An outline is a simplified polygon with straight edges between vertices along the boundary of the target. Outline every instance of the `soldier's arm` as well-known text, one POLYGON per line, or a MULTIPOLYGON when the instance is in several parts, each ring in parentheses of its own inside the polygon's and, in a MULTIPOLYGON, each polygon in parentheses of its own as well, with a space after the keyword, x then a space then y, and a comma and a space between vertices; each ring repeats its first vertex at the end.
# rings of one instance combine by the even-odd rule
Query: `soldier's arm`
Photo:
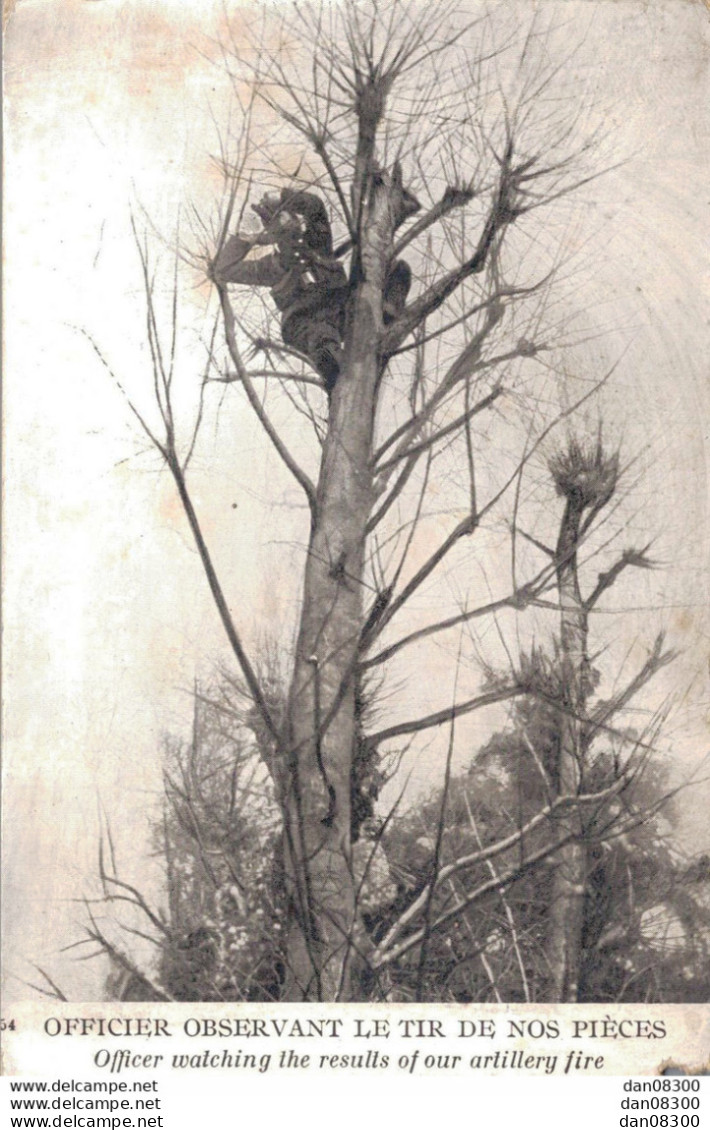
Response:
POLYGON ((257 258, 246 258, 252 248, 265 242, 261 236, 244 237, 236 233, 227 240, 212 264, 212 274, 216 282, 271 287, 277 284, 283 277, 284 271, 280 264, 278 253, 273 253, 257 258))

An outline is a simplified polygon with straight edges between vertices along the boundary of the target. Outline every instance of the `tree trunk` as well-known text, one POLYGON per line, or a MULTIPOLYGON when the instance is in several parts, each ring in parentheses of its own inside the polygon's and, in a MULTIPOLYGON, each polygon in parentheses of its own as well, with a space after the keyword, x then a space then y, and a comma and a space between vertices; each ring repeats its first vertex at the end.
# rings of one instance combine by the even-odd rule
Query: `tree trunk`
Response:
MULTIPOLYGON (((589 667, 588 652, 588 616, 579 585, 577 554, 584 503, 572 492, 568 495, 557 547, 557 569, 558 591, 561 608, 561 690, 562 704, 559 727, 559 745, 556 782, 558 797, 579 796, 583 782, 585 755, 584 714, 588 689, 589 667)), ((556 856, 552 882, 546 953, 550 965, 546 998, 551 1002, 573 1002, 577 1000, 581 963, 587 855, 582 836, 582 816, 579 810, 573 809, 556 823, 556 832, 561 838, 572 837, 556 856)))
POLYGON ((373 502, 372 448, 377 387, 381 372, 378 342, 382 327, 382 291, 395 228, 395 194, 390 178, 375 172, 371 148, 367 158, 358 241, 353 267, 341 371, 333 390, 310 536, 299 634, 287 713, 286 744, 289 763, 284 801, 286 877, 290 909, 285 1000, 350 1000, 355 992, 358 953, 364 935, 359 924, 351 859, 351 765, 356 736, 355 688, 360 636, 364 620, 363 579, 366 529, 373 502))

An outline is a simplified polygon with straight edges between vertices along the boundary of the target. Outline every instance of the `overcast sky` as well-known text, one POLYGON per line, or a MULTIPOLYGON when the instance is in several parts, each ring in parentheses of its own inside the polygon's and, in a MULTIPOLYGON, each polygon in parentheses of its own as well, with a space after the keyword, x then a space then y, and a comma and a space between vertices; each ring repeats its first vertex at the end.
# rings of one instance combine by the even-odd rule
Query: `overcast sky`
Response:
MULTIPOLYGON (((184 734, 191 713, 189 687, 223 648, 220 630, 169 483, 80 329, 91 331, 137 398, 146 371, 137 261, 128 236, 128 206, 139 199, 160 231, 170 232, 189 198, 203 205, 217 189, 212 119, 224 122, 230 91, 216 60, 223 5, 205 0, 18 0, 6 37, 5 374, 4 400, 5 458, 5 968, 28 977, 28 959, 52 969, 69 994, 90 999, 99 983, 89 966, 70 967, 57 951, 80 934, 81 911, 66 900, 87 890, 95 872, 99 809, 108 813, 125 875, 145 875, 146 807, 158 788, 160 738, 167 729, 184 734)), ((588 275, 574 298, 617 328, 598 350, 600 361, 624 353, 605 400, 628 452, 639 457, 641 492, 635 501, 637 527, 657 538, 656 554, 667 568, 642 595, 653 598, 658 613, 638 614, 632 633, 664 623, 684 655, 662 689, 682 698, 670 724, 673 747, 683 764, 699 759, 707 746, 708 578, 708 337, 709 53, 707 8, 699 1, 546 0, 580 39, 570 75, 595 90, 596 108, 627 162, 600 182, 578 226, 580 242, 594 235, 588 275)), ((227 405, 214 438, 214 460, 197 467, 196 491, 234 609, 260 609, 267 628, 289 621, 298 596, 298 573, 289 567, 302 526, 293 509, 294 493, 258 435, 227 405)), ((184 274, 189 326, 199 326, 208 293, 196 275, 184 274)), ((246 6, 234 15, 237 36, 251 17, 246 6)), ((23 997, 29 991, 8 980, 7 995, 23 997)), ((186 354, 198 356, 197 342, 186 337, 186 354)))

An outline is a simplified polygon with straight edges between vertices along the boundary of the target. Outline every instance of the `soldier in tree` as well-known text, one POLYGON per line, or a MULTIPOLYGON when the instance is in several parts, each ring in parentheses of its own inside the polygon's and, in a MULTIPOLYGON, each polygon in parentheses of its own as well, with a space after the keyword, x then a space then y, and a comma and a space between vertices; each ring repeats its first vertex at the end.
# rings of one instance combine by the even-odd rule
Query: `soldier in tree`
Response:
POLYGON ((264 231, 256 235, 234 234, 225 244, 214 263, 213 270, 219 281, 239 284, 270 287, 273 299, 281 314, 281 332, 283 342, 307 356, 324 381, 328 394, 332 391, 339 374, 348 283, 343 264, 333 256, 332 230, 323 202, 313 193, 283 189, 278 196, 266 194, 254 209, 264 225, 264 231), (253 247, 274 245, 275 249, 271 254, 256 258, 247 258, 253 247))
MULTIPOLYGON (((283 188, 279 195, 265 194, 261 201, 252 207, 261 220, 264 230, 256 235, 236 234, 228 239, 213 264, 214 275, 220 282, 269 287, 274 301, 281 314, 281 334, 283 342, 306 356, 323 379, 328 395, 332 392, 340 371, 348 282, 343 265, 334 254, 331 225, 323 201, 314 193, 283 188), (248 257, 255 247, 275 246, 273 253, 259 257, 248 257)), ((394 321, 404 306, 411 282, 411 271, 405 260, 396 260, 388 274, 383 295, 383 318, 386 323, 394 321)))

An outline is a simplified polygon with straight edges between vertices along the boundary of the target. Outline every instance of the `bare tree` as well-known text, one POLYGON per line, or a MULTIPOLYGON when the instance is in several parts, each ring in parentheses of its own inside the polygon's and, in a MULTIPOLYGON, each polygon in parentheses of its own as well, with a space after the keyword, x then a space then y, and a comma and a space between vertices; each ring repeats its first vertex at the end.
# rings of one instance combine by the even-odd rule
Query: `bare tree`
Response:
MULTIPOLYGON (((575 797, 586 790, 592 769, 592 747, 600 733, 607 737, 616 716, 662 667, 674 658, 674 653, 663 648, 663 637, 658 637, 646 662, 630 682, 611 699, 590 708, 589 700, 593 690, 593 669, 589 653, 589 617, 623 571, 630 567, 645 569, 653 567, 646 551, 629 548, 599 577, 589 594, 583 595, 579 556, 584 539, 615 495, 619 474, 619 456, 605 451, 601 438, 590 446, 573 439, 551 460, 550 469, 558 494, 563 497, 565 505, 554 555, 560 608, 560 699, 559 750, 554 772, 554 786, 558 797, 575 797)), ((568 813, 562 823, 569 842, 559 855, 555 866, 547 941, 550 970, 548 997, 553 1001, 576 1001, 580 982, 585 895, 587 891, 588 865, 584 839, 588 823, 580 810, 568 813)))
MULTIPOLYGON (((590 562, 606 559, 621 530, 610 535, 603 520, 614 514, 621 472, 618 454, 605 448, 600 436, 590 442, 571 437, 549 460, 550 477, 564 504, 554 547, 528 536, 536 552, 554 564, 558 599, 546 599, 543 606, 559 621, 550 645, 519 656, 511 673, 491 674, 490 687, 516 688, 521 697, 511 706, 515 730, 501 732, 475 757, 467 775, 451 783, 447 763, 442 790, 396 833, 395 857, 409 873, 410 896, 381 933, 372 962, 377 968, 393 964, 401 981, 422 1000, 423 955, 428 948, 437 950, 428 972, 427 996, 454 991, 475 998, 569 1001, 596 999, 594 993, 623 992, 639 973, 635 959, 651 914, 676 926, 676 947, 690 955, 696 938, 707 944, 702 901, 684 897, 688 864, 675 844, 670 856, 658 815, 668 816, 678 790, 664 781, 665 765, 656 741, 667 712, 661 707, 641 731, 628 725, 626 714, 656 674, 675 658, 659 634, 631 678, 600 670, 605 645, 598 629, 590 634, 590 617, 602 610, 604 599, 627 570, 653 568, 648 546, 623 548, 589 584, 590 562), (651 842, 659 859, 655 886, 636 872, 635 852, 648 863, 651 842), (460 969, 480 962, 491 989, 471 989, 477 979, 460 969), (619 966, 604 960, 606 949, 627 962, 629 974, 618 980, 619 966), (598 693, 601 678, 615 688, 606 698, 598 693), (417 847, 417 820, 425 847, 417 847)), ((658 936, 655 949, 667 964, 675 959, 670 942, 658 936)), ((694 957, 687 970, 698 968, 694 957)))
MULTIPOLYGON (((288 916, 285 999, 349 1000, 358 995, 362 969, 378 970, 429 935, 431 902, 426 892, 375 948, 363 924, 353 852, 372 787, 371 766, 392 743, 448 725, 468 714, 525 692, 519 684, 477 689, 433 711, 367 731, 365 709, 373 680, 417 643, 507 607, 521 610, 567 581, 558 557, 522 582, 516 575, 514 548, 510 592, 487 603, 407 629, 406 615, 419 596, 509 498, 514 509, 524 468, 551 430, 597 390, 604 376, 575 403, 551 415, 538 408, 527 377, 544 373, 556 329, 546 312, 560 253, 541 210, 565 207, 567 196, 597 175, 585 165, 591 142, 577 110, 550 97, 560 63, 547 58, 545 31, 535 23, 502 35, 492 14, 466 23, 452 2, 429 9, 400 0, 339 4, 316 3, 264 15, 263 37, 248 48, 227 44, 239 119, 221 154, 226 190, 214 225, 196 216, 204 247, 191 260, 202 260, 219 304, 194 420, 185 435, 177 420, 173 382, 179 308, 176 278, 169 340, 161 335, 148 249, 138 237, 147 301, 147 328, 159 425, 130 405, 173 476, 219 615, 266 739, 264 750, 283 818, 283 855, 288 916), (308 516, 302 602, 286 703, 275 710, 228 604, 189 489, 188 474, 213 382, 240 390, 305 500, 308 516), (276 426, 271 409, 275 401, 290 405, 302 435, 304 418, 313 438, 304 460, 294 455, 293 426, 276 426), (506 52, 515 83, 500 85, 499 61, 506 52), (268 144, 255 119, 264 111, 275 125, 268 144), (443 502, 451 518, 446 529, 431 520, 443 502), (418 913, 425 924, 401 936, 418 913), (497 447, 490 428, 498 420, 501 437, 497 447), (509 423, 520 404, 522 428, 509 423), (261 227, 247 224, 249 204, 261 227)), ((575 782, 530 820, 533 828, 592 803, 575 782)), ((562 824, 561 838, 539 849, 544 859, 576 833, 562 824)), ((503 852, 530 832, 527 827, 496 851, 503 852)), ((491 890, 503 884, 496 870, 488 876, 491 890)))

